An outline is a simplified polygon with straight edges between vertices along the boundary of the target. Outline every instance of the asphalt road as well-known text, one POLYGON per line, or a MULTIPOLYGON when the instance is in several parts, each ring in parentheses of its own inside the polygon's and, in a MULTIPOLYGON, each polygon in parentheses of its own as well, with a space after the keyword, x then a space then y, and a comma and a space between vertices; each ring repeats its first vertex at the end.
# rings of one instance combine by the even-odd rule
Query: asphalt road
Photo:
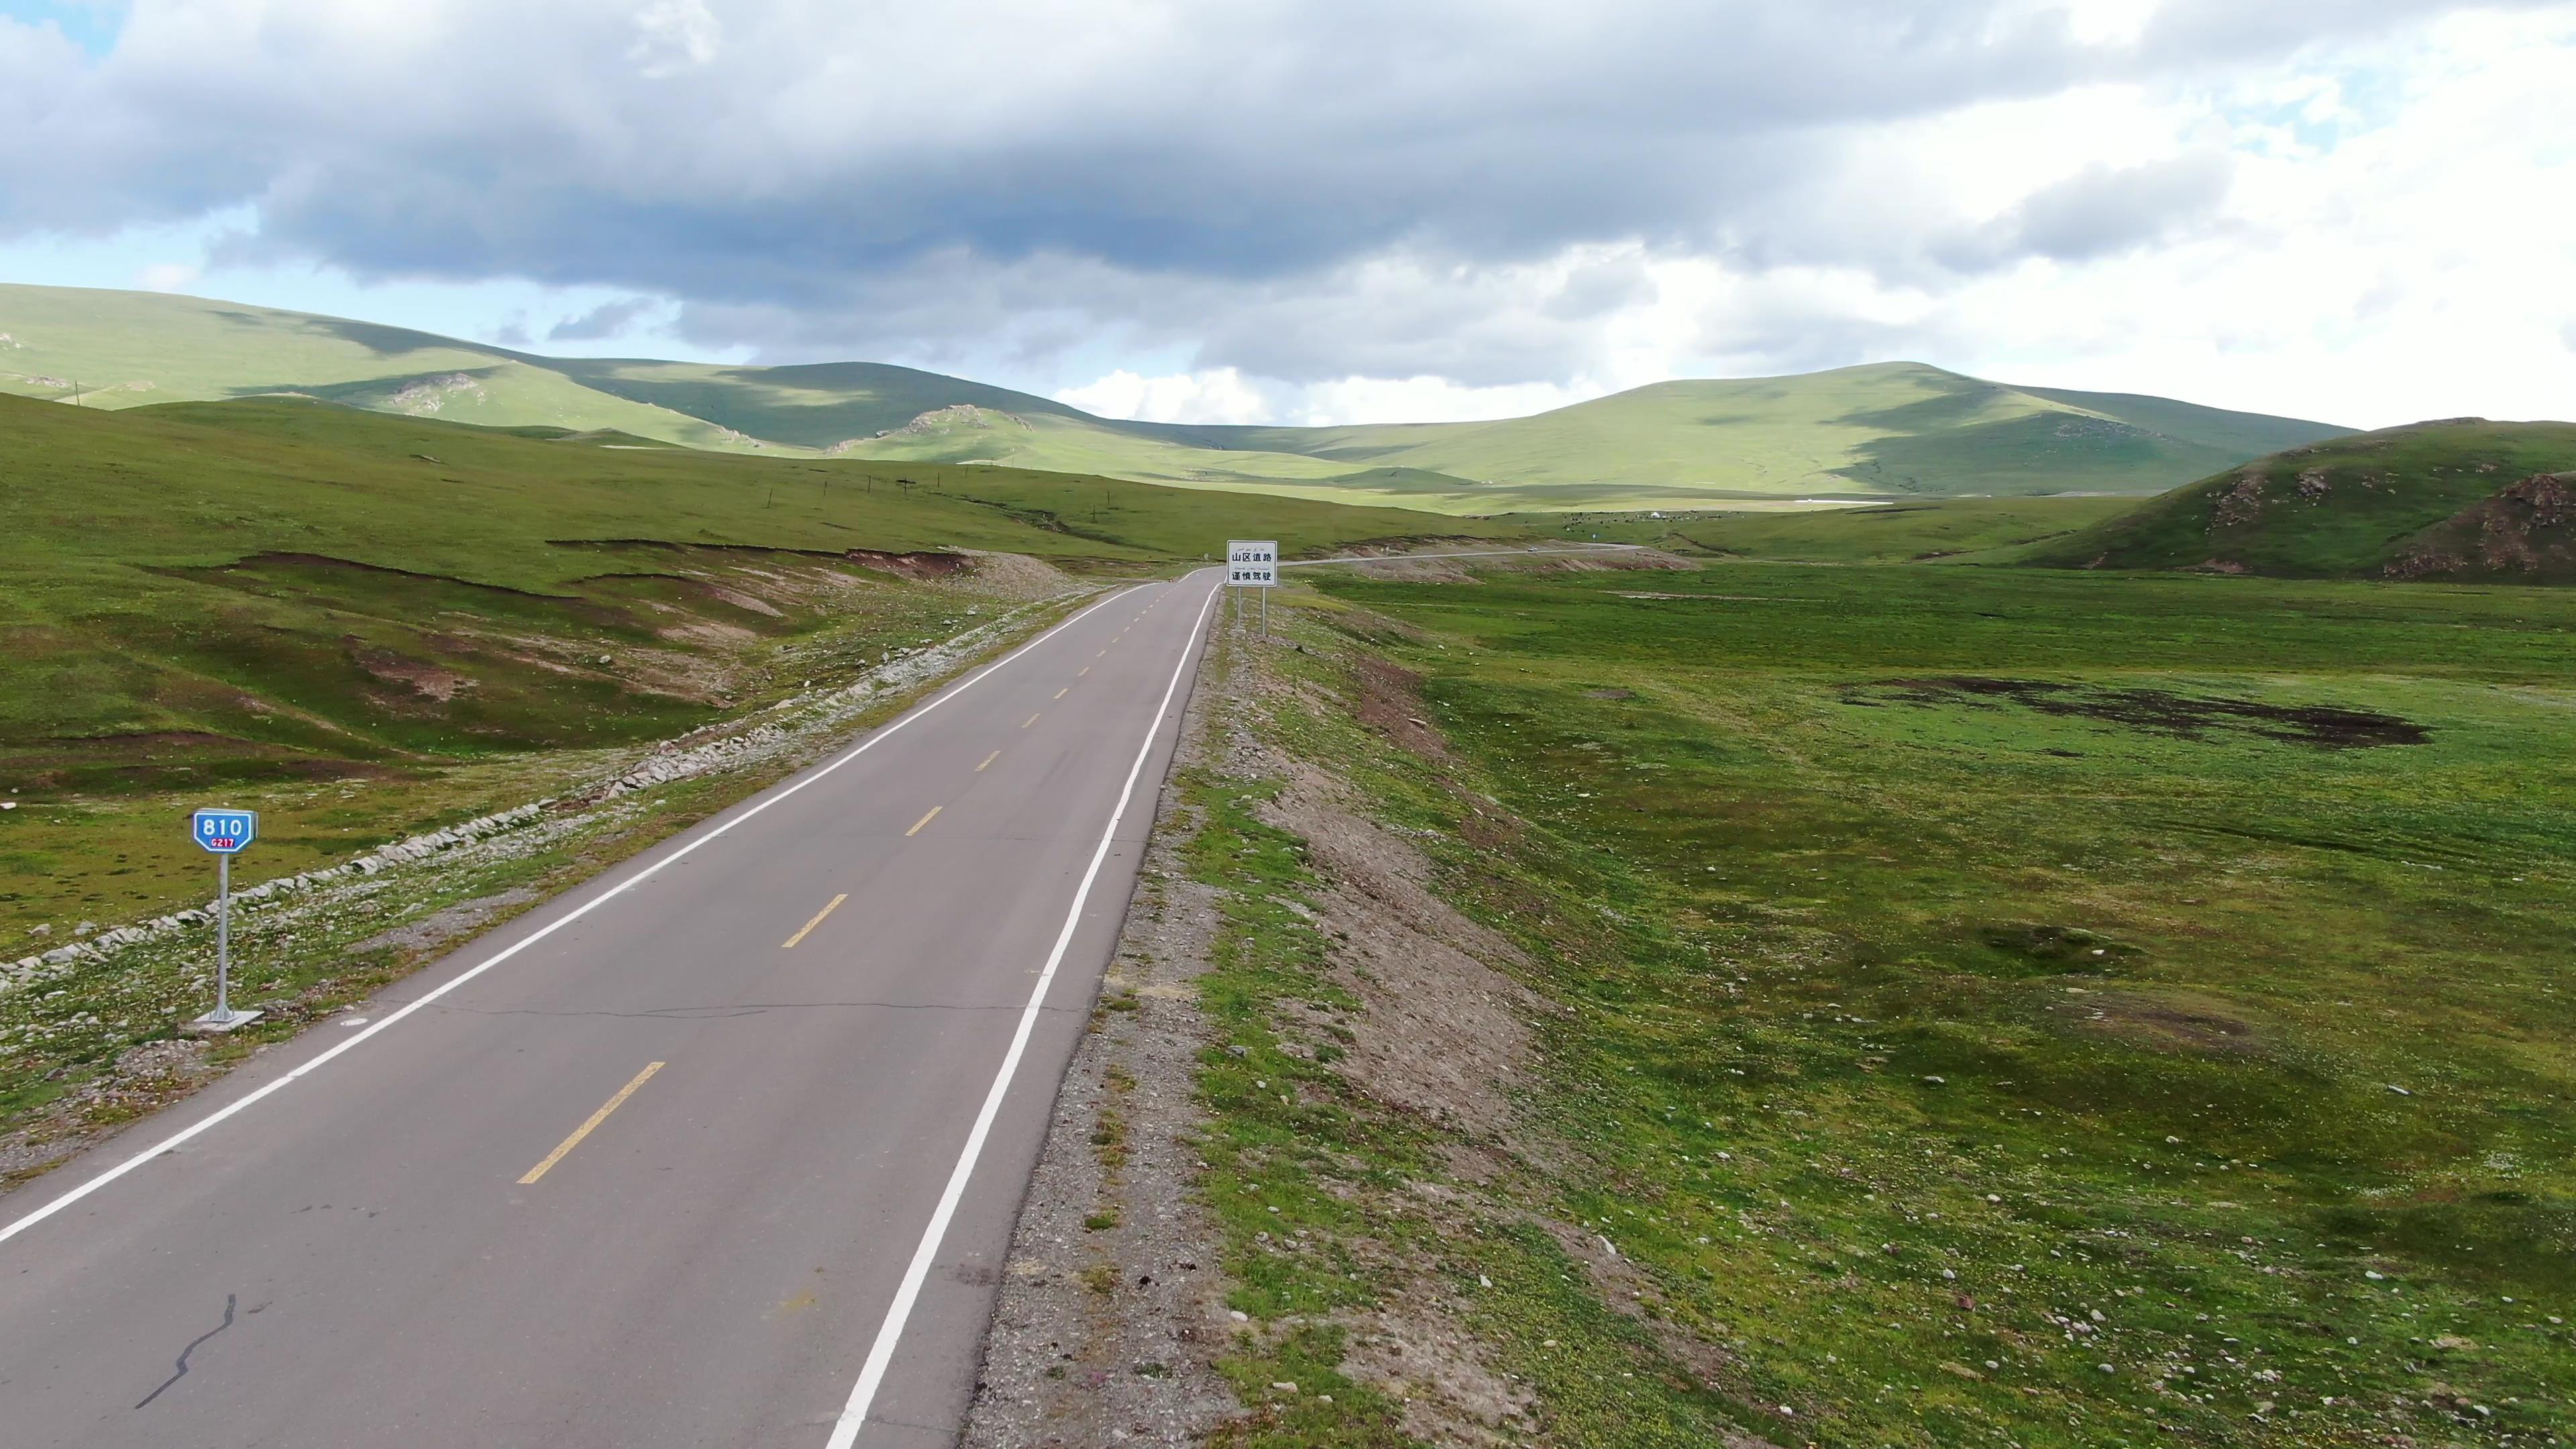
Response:
POLYGON ((1118 935, 1212 603, 1215 572, 1114 595, 859 746, 572 892, 382 993, 363 1029, 325 1025, 0 1201, 0 1441, 7 1445, 299 1449, 369 1446, 910 1446, 951 1444, 963 1419, 1015 1216, 1058 1084, 1118 935))

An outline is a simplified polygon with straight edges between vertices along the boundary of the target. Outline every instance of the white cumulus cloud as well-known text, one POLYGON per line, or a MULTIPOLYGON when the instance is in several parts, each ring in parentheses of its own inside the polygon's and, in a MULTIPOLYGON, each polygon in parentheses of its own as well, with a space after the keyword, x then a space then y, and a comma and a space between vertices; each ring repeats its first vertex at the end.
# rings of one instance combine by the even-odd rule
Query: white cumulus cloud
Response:
POLYGON ((1121 368, 1087 385, 1058 391, 1056 399, 1099 416, 1155 422, 1198 424, 1250 424, 1270 421, 1274 410, 1272 402, 1247 382, 1236 369, 1222 368, 1199 372, 1147 377, 1121 368))
POLYGON ((635 14, 636 39, 626 54, 637 65, 639 75, 649 79, 661 79, 708 65, 715 59, 722 39, 722 25, 702 0, 656 0, 635 14))

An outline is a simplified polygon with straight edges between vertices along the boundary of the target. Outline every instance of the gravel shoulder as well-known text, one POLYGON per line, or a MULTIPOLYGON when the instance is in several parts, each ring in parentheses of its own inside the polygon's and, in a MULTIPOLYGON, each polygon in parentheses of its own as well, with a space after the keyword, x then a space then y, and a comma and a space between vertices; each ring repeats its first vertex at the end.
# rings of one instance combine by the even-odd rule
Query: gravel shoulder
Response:
POLYGON ((1242 1407, 1213 1363, 1233 1324, 1223 1301, 1218 1234, 1196 1192, 1199 1058, 1213 1037, 1196 989, 1221 920, 1214 889, 1188 878, 1181 852, 1199 824, 1177 781, 1208 761, 1211 710, 1232 690, 1220 659, 1210 661, 1186 710, 1171 775, 1160 790, 1153 834, 1117 953, 1063 1083, 1048 1136, 1023 1204, 964 1442, 967 1446, 1194 1445, 1242 1407))

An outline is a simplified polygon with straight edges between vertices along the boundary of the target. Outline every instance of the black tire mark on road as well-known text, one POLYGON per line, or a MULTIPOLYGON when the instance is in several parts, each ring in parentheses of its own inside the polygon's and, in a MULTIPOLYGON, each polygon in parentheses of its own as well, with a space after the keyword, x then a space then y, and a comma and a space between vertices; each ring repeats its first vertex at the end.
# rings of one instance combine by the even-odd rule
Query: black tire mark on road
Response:
POLYGON ((189 1360, 194 1351, 210 1339, 234 1324, 237 1295, 228 1294, 222 1322, 215 1328, 200 1336, 185 1347, 175 1362, 175 1374, 134 1406, 138 1410, 148 1405, 190 1372, 189 1360))

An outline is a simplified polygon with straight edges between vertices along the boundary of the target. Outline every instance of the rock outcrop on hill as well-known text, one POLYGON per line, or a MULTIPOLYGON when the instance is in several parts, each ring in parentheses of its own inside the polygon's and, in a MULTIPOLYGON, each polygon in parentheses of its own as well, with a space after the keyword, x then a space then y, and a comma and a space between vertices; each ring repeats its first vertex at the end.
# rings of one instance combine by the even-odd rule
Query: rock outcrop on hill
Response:
POLYGON ((2576 581, 2576 471, 2532 474, 2411 539, 2385 568, 2386 577, 2401 579, 2449 578, 2533 582, 2576 581))

